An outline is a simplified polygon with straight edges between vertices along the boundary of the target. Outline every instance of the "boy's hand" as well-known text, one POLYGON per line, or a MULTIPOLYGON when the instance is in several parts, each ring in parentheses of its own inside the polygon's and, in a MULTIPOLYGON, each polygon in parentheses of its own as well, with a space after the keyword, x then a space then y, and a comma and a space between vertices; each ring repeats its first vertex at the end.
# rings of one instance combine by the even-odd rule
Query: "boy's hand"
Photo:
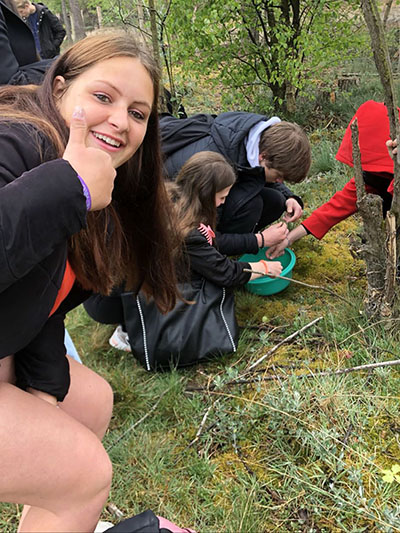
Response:
POLYGON ((286 200, 286 212, 283 218, 286 223, 293 222, 300 218, 303 214, 303 210, 301 206, 297 201, 295 198, 290 198, 286 200))
POLYGON ((264 238, 264 244, 269 247, 277 244, 287 237, 289 230, 284 222, 279 222, 281 223, 274 224, 267 228, 261 232, 264 238))
POLYGON ((389 154, 392 159, 397 155, 397 139, 393 140, 389 139, 386 143, 386 145, 388 149, 389 154))
POLYGON ((88 132, 84 110, 77 107, 74 111, 70 125, 70 133, 68 142, 63 155, 63 159, 67 160, 80 177, 81 177, 89 189, 91 197, 91 210, 99 210, 105 207, 111 202, 111 198, 116 172, 113 167, 110 155, 99 149, 86 146, 86 140, 88 132))

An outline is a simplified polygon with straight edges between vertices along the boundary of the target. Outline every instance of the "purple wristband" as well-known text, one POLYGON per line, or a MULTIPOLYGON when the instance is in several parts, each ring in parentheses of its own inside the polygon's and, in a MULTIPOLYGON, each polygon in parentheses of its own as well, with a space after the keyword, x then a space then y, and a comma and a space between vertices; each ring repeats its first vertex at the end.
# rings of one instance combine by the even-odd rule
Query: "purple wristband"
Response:
POLYGON ((83 179, 78 175, 77 176, 81 183, 86 202, 86 207, 88 212, 91 208, 92 202, 91 200, 91 197, 89 189, 83 179))

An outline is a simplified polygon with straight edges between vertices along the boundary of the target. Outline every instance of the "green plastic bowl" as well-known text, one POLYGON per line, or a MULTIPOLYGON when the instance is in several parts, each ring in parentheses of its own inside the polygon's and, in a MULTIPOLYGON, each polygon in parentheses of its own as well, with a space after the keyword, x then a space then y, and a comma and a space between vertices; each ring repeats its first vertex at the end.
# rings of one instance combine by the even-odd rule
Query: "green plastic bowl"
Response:
MULTIPOLYGON (((245 286, 247 290, 253 293, 261 295, 271 295, 279 293, 287 287, 290 283, 290 281, 277 278, 273 278, 266 276, 249 281, 245 286)), ((282 265, 283 268, 281 274, 282 276, 290 278, 292 277, 292 271, 296 262, 296 257, 293 251, 286 247, 283 256, 277 258, 271 261, 279 261, 282 265)), ((259 250, 257 254, 246 254, 240 257, 239 261, 250 262, 256 262, 262 259, 270 261, 272 260, 266 258, 265 253, 268 248, 266 247, 259 250)))

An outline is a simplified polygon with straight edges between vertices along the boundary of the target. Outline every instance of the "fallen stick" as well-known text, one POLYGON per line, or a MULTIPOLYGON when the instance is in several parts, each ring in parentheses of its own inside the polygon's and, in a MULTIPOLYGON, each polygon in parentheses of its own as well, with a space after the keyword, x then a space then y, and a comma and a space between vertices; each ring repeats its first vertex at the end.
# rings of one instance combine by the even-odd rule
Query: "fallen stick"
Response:
POLYGON ((322 316, 315 319, 287 337, 285 338, 272 348, 265 354, 254 363, 248 367, 244 374, 244 375, 248 372, 250 372, 263 361, 268 357, 272 355, 278 348, 287 342, 291 341, 295 337, 321 320, 323 318, 322 316))
MULTIPOLYGON (((290 281, 297 284, 311 288, 316 289, 323 290, 327 292, 340 299, 349 305, 354 306, 354 302, 351 302, 334 291, 326 287, 317 285, 313 285, 291 278, 283 276, 274 276, 270 275, 271 278, 276 279, 280 279, 290 281)), ((259 274, 263 276, 267 276, 266 272, 257 271, 250 269, 244 268, 243 271, 245 272, 259 274)))
MULTIPOLYGON (((329 376, 346 374, 359 371, 369 370, 373 370, 377 368, 384 367, 395 366, 400 365, 400 360, 394 360, 378 363, 374 363, 352 367, 335 371, 325 371, 307 374, 291 374, 269 375, 247 380, 242 379, 228 382, 222 386, 225 387, 232 387, 236 385, 243 385, 257 383, 261 381, 274 381, 280 379, 286 379, 294 377, 301 379, 305 379, 329 376)), ((191 392, 204 392, 202 391, 212 392, 213 388, 199 387, 190 387, 185 390, 191 392)))

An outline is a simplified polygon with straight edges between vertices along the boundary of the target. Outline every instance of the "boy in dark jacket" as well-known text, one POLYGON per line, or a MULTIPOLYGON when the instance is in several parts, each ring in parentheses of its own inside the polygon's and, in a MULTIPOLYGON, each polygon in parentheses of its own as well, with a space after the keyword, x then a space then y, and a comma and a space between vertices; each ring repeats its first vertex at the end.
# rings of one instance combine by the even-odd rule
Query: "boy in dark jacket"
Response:
POLYGON ((34 37, 37 51, 42 59, 50 59, 60 54, 60 46, 66 34, 66 32, 58 18, 50 11, 48 7, 41 3, 31 3, 30 0, 17 0, 16 5, 20 15, 30 28, 34 37))
POLYGON ((293 222, 302 216, 303 202, 284 185, 283 180, 293 183, 301 182, 307 175, 311 162, 310 144, 303 130, 296 124, 281 121, 278 117, 269 118, 265 116, 246 112, 227 112, 217 116, 200 114, 184 119, 179 119, 167 114, 162 115, 160 122, 163 152, 165 156, 165 170, 169 179, 173 179, 187 159, 197 152, 208 150, 218 152, 234 165, 237 173, 237 181, 233 187, 219 213, 217 229, 220 233, 218 239, 220 252, 230 255, 245 251, 255 254, 260 247, 284 241, 287 234, 286 224, 274 225, 260 233, 256 233, 279 218, 286 211, 285 222, 293 222))

